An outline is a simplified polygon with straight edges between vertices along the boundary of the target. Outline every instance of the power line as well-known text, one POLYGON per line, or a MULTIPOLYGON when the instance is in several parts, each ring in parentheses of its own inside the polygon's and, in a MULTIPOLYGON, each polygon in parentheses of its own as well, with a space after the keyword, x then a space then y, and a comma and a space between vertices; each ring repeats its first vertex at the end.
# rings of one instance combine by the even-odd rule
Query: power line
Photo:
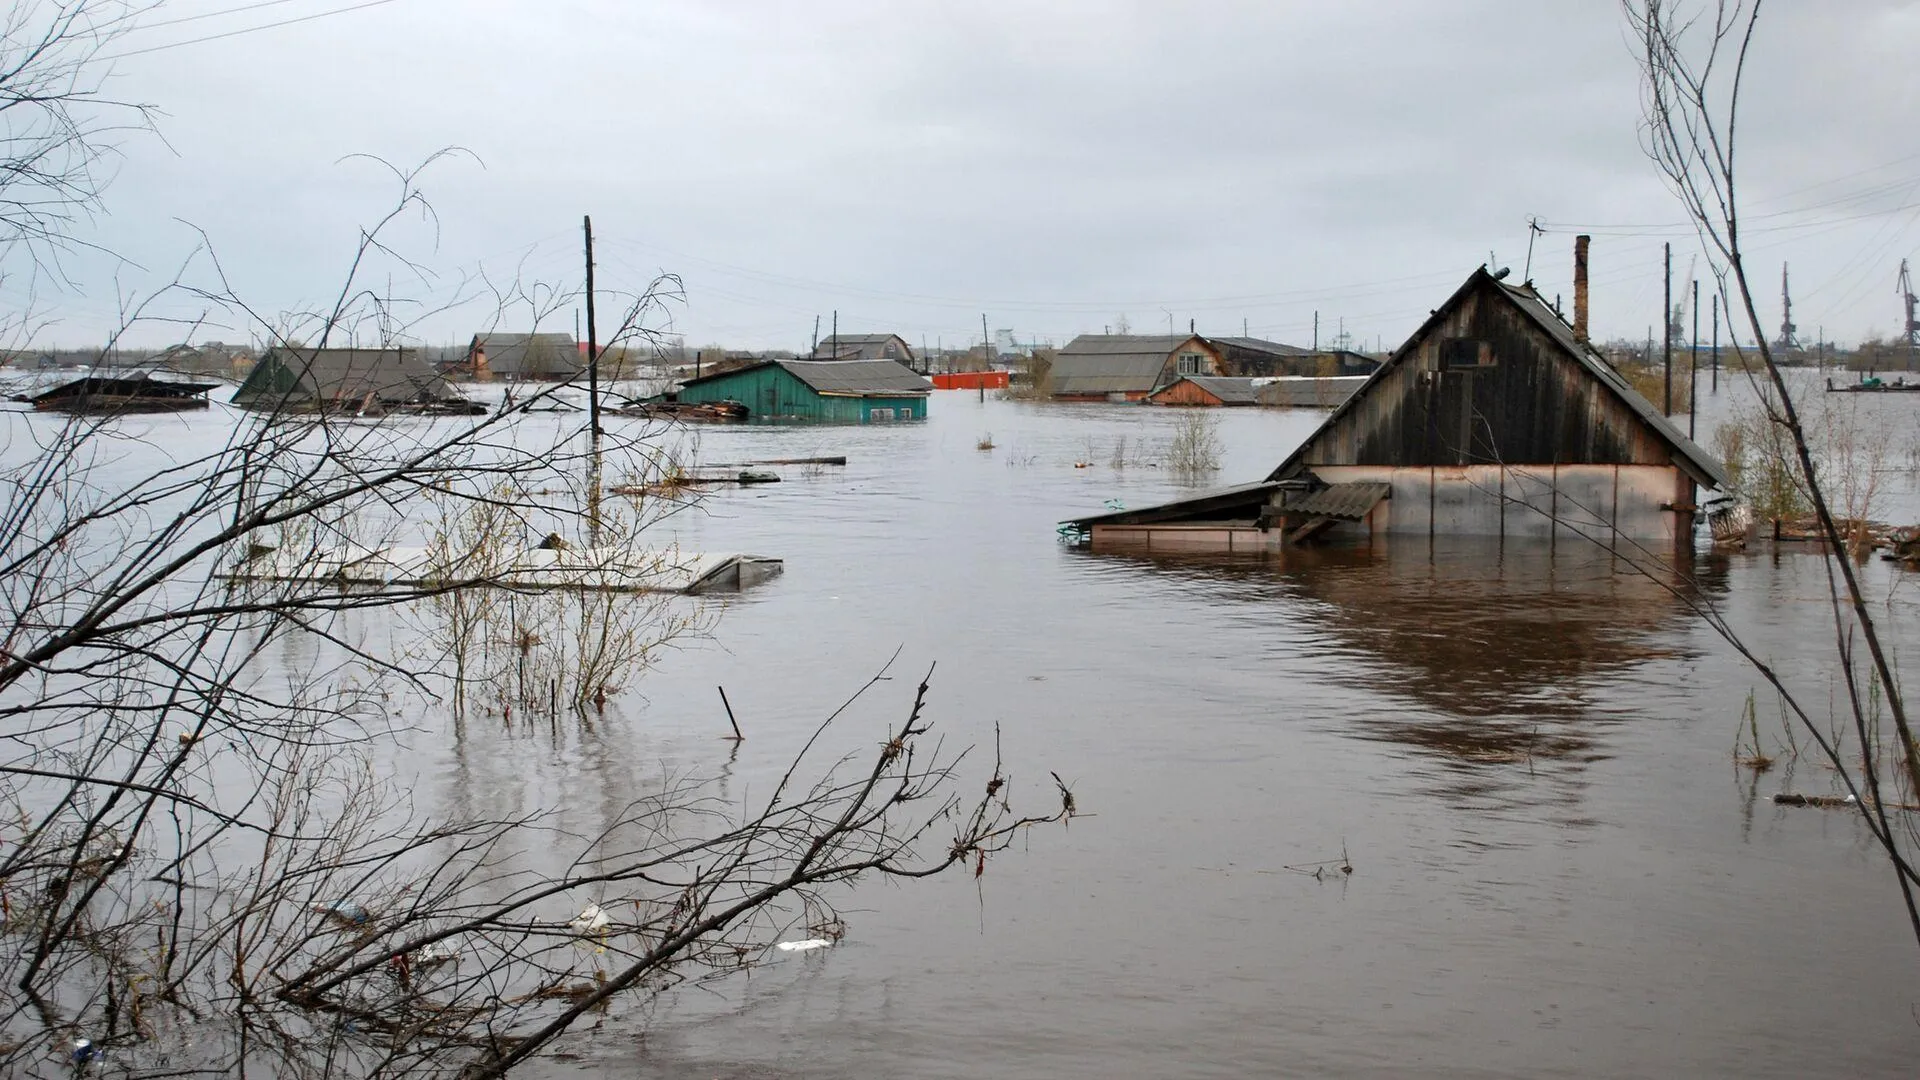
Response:
POLYGON ((101 60, 115 60, 245 35, 381 6, 396 2, 396 0, 363 0, 365 2, 307 15, 294 17, 256 26, 139 49, 135 49, 100 57, 101 60))

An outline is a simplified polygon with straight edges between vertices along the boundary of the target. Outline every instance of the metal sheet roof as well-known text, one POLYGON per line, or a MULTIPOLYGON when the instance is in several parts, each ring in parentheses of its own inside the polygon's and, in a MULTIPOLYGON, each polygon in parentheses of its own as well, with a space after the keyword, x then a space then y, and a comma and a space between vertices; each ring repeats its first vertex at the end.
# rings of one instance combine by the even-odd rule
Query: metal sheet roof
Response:
POLYGON ((1317 517, 1353 521, 1360 521, 1380 502, 1387 498, 1391 490, 1391 484, 1367 481, 1334 484, 1314 492, 1302 494, 1289 493, 1283 498, 1282 509, 1289 514, 1302 514, 1317 517))
POLYGON ((1099 524, 1138 524, 1179 519, 1210 510, 1258 507, 1266 502, 1271 493, 1283 487, 1281 483, 1270 481, 1257 481, 1211 489, 1173 501, 1134 509, 1112 511, 1071 520, 1066 523, 1086 527, 1099 524))
POLYGON ((780 360, 775 362, 819 393, 831 395, 875 396, 915 396, 928 394, 932 388, 930 381, 904 365, 890 360, 780 360))
POLYGON ((1211 394, 1226 404, 1257 404, 1256 384, 1259 380, 1249 377, 1203 376, 1184 376, 1169 387, 1181 381, 1190 382, 1211 394))
POLYGON ((1235 348, 1288 357, 1301 357, 1317 355, 1314 350, 1252 337, 1236 336, 1231 337, 1209 336, 1208 340, 1216 343, 1228 345, 1235 348))

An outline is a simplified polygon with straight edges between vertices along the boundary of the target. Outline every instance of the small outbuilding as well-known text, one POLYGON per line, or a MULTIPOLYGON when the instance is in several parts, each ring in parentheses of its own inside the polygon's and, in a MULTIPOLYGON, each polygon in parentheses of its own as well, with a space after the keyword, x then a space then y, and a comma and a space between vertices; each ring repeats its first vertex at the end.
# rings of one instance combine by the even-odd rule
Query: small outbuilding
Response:
POLYGON ((690 380, 672 398, 683 403, 737 402, 746 406, 751 420, 852 423, 900 422, 924 419, 932 383, 906 366, 891 360, 859 360, 825 361, 777 359, 690 380))
POLYGON ((1182 377, 1149 395, 1146 401, 1156 405, 1211 407, 1250 406, 1259 404, 1257 390, 1260 379, 1194 375, 1182 377))
POLYGON ((435 412, 468 413, 485 410, 463 397, 414 350, 401 348, 320 348, 284 346, 268 350, 233 396, 233 404, 253 410, 291 412, 346 411, 368 415, 389 412, 435 412))
POLYGON ((1265 480, 1157 507, 1099 515, 1073 522, 1099 546, 1262 551, 1324 535, 1578 539, 1686 549, 1691 543, 1701 490, 1727 487, 1725 470, 1636 391, 1529 286, 1510 286, 1481 267, 1396 352, 1265 480))
POLYGON ((1140 401, 1183 376, 1216 376, 1222 374, 1219 350, 1207 339, 1196 334, 1180 335, 1102 335, 1082 334, 1058 351, 1049 366, 1047 378, 1052 398, 1063 401, 1140 401))

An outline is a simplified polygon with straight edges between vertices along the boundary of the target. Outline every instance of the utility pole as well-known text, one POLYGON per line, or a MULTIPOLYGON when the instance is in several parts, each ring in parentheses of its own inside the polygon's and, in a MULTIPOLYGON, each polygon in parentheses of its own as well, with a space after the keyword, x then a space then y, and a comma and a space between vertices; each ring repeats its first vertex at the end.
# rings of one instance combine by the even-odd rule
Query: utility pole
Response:
POLYGON ((1243 316, 1243 337, 1250 337, 1248 326, 1248 320, 1243 316))
POLYGON ((593 241, 590 216, 583 216, 585 259, 585 301, 588 342, 588 369, 590 428, 593 439, 597 442, 601 434, 600 407, 598 388, 599 351, 597 341, 594 299, 595 295, 594 276, 593 241))
POLYGON ((816 316, 810 348, 810 358, 817 359, 818 333, 820 326, 820 316, 816 316))
POLYGON ((1699 283, 1696 278, 1692 283, 1692 332, 1689 356, 1689 423, 1688 436, 1692 440, 1696 435, 1697 400, 1697 353, 1699 341, 1698 301, 1699 283))
POLYGON ((1717 395, 1718 372, 1720 366, 1718 362, 1719 336, 1719 319, 1718 292, 1712 298, 1712 391, 1717 395))
POLYGON ((1672 377, 1671 364, 1672 342, 1671 293, 1672 277, 1671 244, 1663 245, 1665 256, 1665 280, 1663 310, 1663 325, 1665 329, 1663 337, 1664 401, 1663 414, 1671 416, 1672 412, 1672 377))
POLYGON ((1905 316, 1903 335, 1907 351, 1906 370, 1911 371, 1915 370, 1915 354, 1917 338, 1920 338, 1920 320, 1916 320, 1916 298, 1911 283, 1908 260, 1902 259, 1900 266, 1897 288, 1903 299, 1905 316))
POLYGON ((838 349, 837 326, 837 308, 832 311, 832 336, 829 359, 835 360, 839 359, 838 349))
POLYGON ((1319 353, 1318 342, 1319 314, 1316 309, 1313 314, 1313 352, 1319 353))
MULTIPOLYGON (((988 325, 987 315, 983 312, 982 317, 983 339, 983 372, 992 370, 995 353, 988 325)), ((984 374, 977 382, 980 403, 984 403, 985 379, 984 374)))

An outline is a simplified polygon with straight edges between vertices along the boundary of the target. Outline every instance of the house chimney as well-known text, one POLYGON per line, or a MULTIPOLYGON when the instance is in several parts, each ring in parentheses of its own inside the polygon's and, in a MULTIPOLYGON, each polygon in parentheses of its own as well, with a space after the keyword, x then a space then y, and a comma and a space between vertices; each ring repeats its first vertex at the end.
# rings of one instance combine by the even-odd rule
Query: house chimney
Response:
POLYGON ((1589 289, 1589 256, 1590 236, 1582 233, 1575 240, 1574 293, 1574 315, 1572 327, 1576 341, 1582 344, 1588 343, 1589 289))

